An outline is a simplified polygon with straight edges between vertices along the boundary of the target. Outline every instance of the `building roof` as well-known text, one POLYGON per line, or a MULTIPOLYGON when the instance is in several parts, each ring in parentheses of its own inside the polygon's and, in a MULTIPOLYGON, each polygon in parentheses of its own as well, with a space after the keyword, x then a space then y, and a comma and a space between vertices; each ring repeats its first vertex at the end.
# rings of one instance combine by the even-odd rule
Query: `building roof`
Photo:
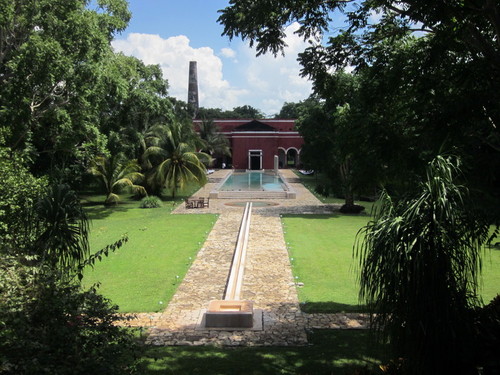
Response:
POLYGON ((277 130, 273 127, 269 125, 263 123, 257 120, 253 120, 253 121, 237 126, 232 130, 235 131, 275 131, 277 130))
MULTIPOLYGON (((237 131, 259 131, 292 132, 296 131, 295 126, 295 119, 213 119, 214 123, 218 126, 221 132, 226 133, 237 131)), ((193 120, 194 125, 201 123, 203 120, 193 120)))

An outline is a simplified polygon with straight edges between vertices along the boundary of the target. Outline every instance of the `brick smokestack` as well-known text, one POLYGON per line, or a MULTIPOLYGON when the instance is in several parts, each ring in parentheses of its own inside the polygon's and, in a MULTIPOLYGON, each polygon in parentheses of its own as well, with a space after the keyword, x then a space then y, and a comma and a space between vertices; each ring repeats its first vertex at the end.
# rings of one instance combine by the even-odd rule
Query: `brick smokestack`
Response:
POLYGON ((189 68, 189 73, 188 96, 188 105, 193 114, 193 118, 195 118, 197 114, 199 107, 198 87, 197 72, 197 61, 190 61, 189 68))

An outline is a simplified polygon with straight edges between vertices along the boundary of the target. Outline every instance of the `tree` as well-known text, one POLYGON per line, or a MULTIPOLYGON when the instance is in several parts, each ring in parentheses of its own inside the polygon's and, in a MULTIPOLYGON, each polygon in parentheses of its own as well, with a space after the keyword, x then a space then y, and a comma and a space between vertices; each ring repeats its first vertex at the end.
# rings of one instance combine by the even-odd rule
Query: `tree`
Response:
POLYGON ((39 200, 35 206, 34 212, 36 219, 33 223, 33 231, 36 235, 36 240, 33 246, 36 250, 36 255, 40 257, 41 262, 49 265, 55 269, 59 268, 63 270, 63 276, 66 276, 66 270, 73 269, 91 255, 88 241, 89 225, 87 216, 81 205, 75 192, 66 185, 55 185, 50 187, 46 195, 39 200))
POLYGON ((30 222, 30 216, 29 212, 45 191, 47 184, 47 178, 37 178, 33 176, 25 165, 25 161, 19 154, 10 152, 10 150, 0 147, 0 192, 0 245, 9 243, 10 246, 0 246, 2 250, 8 251, 9 247, 15 248, 24 246, 23 240, 31 239, 30 222))
MULTIPOLYGON (((373 195, 376 186, 385 180, 385 170, 384 165, 391 161, 390 157, 386 159, 382 151, 388 143, 387 132, 374 127, 368 120, 367 110, 361 90, 362 78, 361 74, 353 74, 342 72, 338 72, 328 76, 318 94, 323 100, 317 101, 315 105, 309 104, 301 106, 301 116, 298 121, 298 128, 305 142, 301 156, 302 160, 313 169, 323 172, 328 178, 336 189, 335 193, 342 196, 345 200, 345 204, 342 208, 342 212, 358 212, 362 208, 354 204, 354 196, 363 194, 373 195)), ((313 103, 311 98, 308 103, 313 103)))
POLYGON ((259 110, 249 105, 246 105, 242 106, 236 107, 232 110, 234 118, 251 119, 256 119, 263 118, 264 114, 259 110))
POLYGON ((206 166, 210 163, 211 159, 209 155, 201 152, 196 152, 196 148, 201 148, 203 145, 193 129, 191 122, 176 121, 166 126, 157 126, 149 140, 149 145, 145 152, 144 157, 150 161, 153 168, 146 175, 146 180, 149 191, 155 195, 161 195, 161 189, 165 187, 169 188, 174 198, 178 189, 183 187, 187 183, 191 181, 204 185, 206 182, 206 166))
POLYGON ((78 164, 80 174, 94 155, 104 152, 105 140, 99 129, 99 107, 104 97, 102 81, 108 58, 113 55, 110 43, 116 33, 124 29, 130 17, 125 0, 102 0, 95 2, 94 10, 90 9, 90 3, 86 0, 65 1, 61 0, 16 0, 2 2, 0 13, 0 129, 2 145, 29 156, 34 162, 32 169, 39 171, 67 172, 78 164))
POLYGON ((229 142, 226 137, 222 134, 216 125, 212 120, 205 120, 201 122, 198 131, 199 135, 204 144, 202 150, 212 156, 216 155, 221 156, 231 156, 231 154, 229 146, 229 142))
POLYGON ((167 96, 168 83, 163 78, 162 71, 158 65, 146 65, 135 57, 124 56, 123 54, 113 54, 102 72, 103 77, 101 90, 106 99, 101 103, 100 118, 100 130, 108 138, 107 147, 111 154, 124 153, 127 158, 132 159, 139 158, 144 151, 139 145, 144 141, 144 136, 150 128, 157 124, 171 121, 174 117, 174 109, 171 101, 167 96))
MULTIPOLYGON (((497 166, 500 159, 500 135, 498 128, 500 117, 500 86, 498 36, 499 25, 498 14, 500 5, 495 1, 473 2, 449 2, 369 0, 361 1, 353 8, 354 1, 332 1, 302 0, 293 2, 264 0, 257 3, 247 0, 230 2, 230 6, 222 10, 219 20, 224 26, 224 34, 232 38, 239 36, 256 46, 257 54, 283 52, 285 45, 285 27, 294 22, 301 24, 296 34, 311 39, 310 45, 299 57, 303 75, 312 78, 314 91, 326 100, 335 90, 325 90, 332 72, 349 67, 364 77, 360 91, 365 100, 359 101, 366 107, 362 109, 373 128, 385 131, 391 140, 401 139, 405 157, 394 158, 388 165, 388 175, 409 171, 422 175, 426 162, 432 159, 442 147, 462 155, 465 165, 464 172, 470 175, 471 184, 492 197, 488 206, 494 207, 499 198, 497 186, 500 179, 497 166), (340 11, 346 18, 346 25, 333 25, 330 18, 333 11, 340 11), (323 41, 320 40, 322 35, 331 35, 323 41)), ((392 142, 386 150, 397 143, 392 142)))
POLYGON ((89 171, 94 175, 101 178, 107 196, 104 203, 110 205, 118 203, 119 197, 117 190, 124 187, 131 188, 134 193, 141 195, 147 195, 147 194, 143 186, 136 184, 142 182, 144 176, 139 172, 141 168, 136 160, 127 160, 123 154, 118 154, 108 158, 103 156, 97 157, 93 162, 89 171))
MULTIPOLYGON (((284 28, 292 22, 297 22, 301 25, 297 32, 300 37, 316 39, 332 29, 331 14, 336 10, 346 15, 347 27, 340 30, 329 42, 327 61, 323 60, 317 62, 333 64, 341 68, 349 64, 355 66, 363 62, 363 54, 368 51, 363 48, 363 44, 369 47, 373 41, 417 31, 428 33, 449 47, 466 48, 475 58, 487 60, 489 65, 497 70, 500 66, 500 53, 496 47, 497 42, 500 38, 500 20, 496 16, 499 12, 500 6, 496 1, 450 3, 443 1, 434 1, 406 0, 402 1, 384 0, 365 0, 358 3, 354 9, 350 6, 354 0, 338 0, 327 2, 316 0, 283 1, 263 0, 257 4, 249 0, 230 0, 230 6, 220 11, 219 22, 225 26, 223 34, 233 38, 239 36, 250 41, 250 47, 255 45, 258 55, 268 52, 275 54, 282 52, 286 46, 284 28), (379 15, 377 23, 370 20, 374 14, 379 15), (343 51, 342 47, 352 47, 343 51)), ((317 44, 310 49, 324 50, 321 45, 317 44)))
POLYGON ((393 201, 387 193, 382 197, 382 206, 373 219, 358 235, 356 251, 361 269, 360 278, 360 298, 369 306, 375 328, 381 332, 383 338, 388 338, 394 349, 394 355, 404 357, 406 374, 469 374, 476 373, 469 346, 472 336, 472 323, 471 308, 477 304, 477 288, 481 265, 481 248, 488 238, 489 223, 481 219, 468 197, 467 189, 455 182, 459 173, 458 162, 450 157, 437 156, 428 166, 426 180, 422 182, 416 192, 398 201, 393 201))
POLYGON ((318 95, 313 95, 309 98, 304 100, 297 103, 289 102, 285 102, 282 107, 279 113, 274 117, 277 119, 299 119, 299 120, 303 117, 307 115, 310 108, 315 106, 320 99, 319 99, 318 95))
POLYGON ((203 120, 226 119, 256 119, 263 118, 264 114, 259 110, 253 107, 248 105, 236 107, 231 110, 223 110, 219 108, 200 108, 197 114, 197 118, 203 120))

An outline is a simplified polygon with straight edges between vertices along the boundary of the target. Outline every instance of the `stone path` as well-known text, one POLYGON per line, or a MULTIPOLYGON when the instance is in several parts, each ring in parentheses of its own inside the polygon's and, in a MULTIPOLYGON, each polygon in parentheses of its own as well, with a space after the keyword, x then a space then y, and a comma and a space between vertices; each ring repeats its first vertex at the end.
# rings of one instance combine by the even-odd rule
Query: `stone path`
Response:
MULTIPOLYGON (((281 225, 280 213, 328 213, 338 208, 334 205, 326 205, 317 200, 296 178, 291 170, 281 171, 297 192, 297 199, 273 200, 278 206, 253 208, 247 252, 247 259, 241 296, 241 300, 250 300, 254 302, 254 309, 262 310, 263 330, 240 330, 236 331, 210 330, 200 328, 199 324, 210 300, 222 299, 244 207, 233 207, 225 205, 232 200, 224 199, 210 199, 210 208, 198 209, 186 209, 182 204, 173 213, 183 214, 207 212, 218 213, 219 217, 207 239, 174 296, 164 312, 152 314, 138 314, 128 322, 129 325, 147 327, 149 333, 145 344, 160 345, 182 345, 267 346, 307 345, 306 330, 319 328, 342 329, 360 329, 368 327, 367 316, 363 314, 306 314, 301 312, 281 225)), ((207 197, 218 181, 230 172, 223 170, 214 173, 206 186, 194 195, 207 197)))

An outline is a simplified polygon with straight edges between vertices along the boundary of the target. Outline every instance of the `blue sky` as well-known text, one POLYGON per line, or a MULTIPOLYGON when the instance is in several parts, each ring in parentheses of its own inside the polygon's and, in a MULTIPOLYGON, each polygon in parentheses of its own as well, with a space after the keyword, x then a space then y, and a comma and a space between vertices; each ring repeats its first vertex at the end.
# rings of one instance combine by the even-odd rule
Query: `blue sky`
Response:
POLYGON ((224 27, 216 22, 219 15, 217 11, 228 6, 228 0, 129 0, 129 8, 133 14, 128 28, 113 41, 113 46, 116 50, 139 58, 148 64, 159 64, 170 86, 169 94, 186 102, 187 94, 189 61, 194 60, 198 61, 198 73, 200 97, 200 106, 227 109, 247 104, 259 109, 269 116, 279 112, 284 102, 297 102, 307 98, 311 91, 311 83, 299 76, 300 67, 296 60, 297 54, 306 48, 306 43, 292 33, 298 25, 289 25, 287 36, 288 47, 285 57, 262 56, 256 59, 255 51, 239 39, 231 41, 221 35, 224 27))

